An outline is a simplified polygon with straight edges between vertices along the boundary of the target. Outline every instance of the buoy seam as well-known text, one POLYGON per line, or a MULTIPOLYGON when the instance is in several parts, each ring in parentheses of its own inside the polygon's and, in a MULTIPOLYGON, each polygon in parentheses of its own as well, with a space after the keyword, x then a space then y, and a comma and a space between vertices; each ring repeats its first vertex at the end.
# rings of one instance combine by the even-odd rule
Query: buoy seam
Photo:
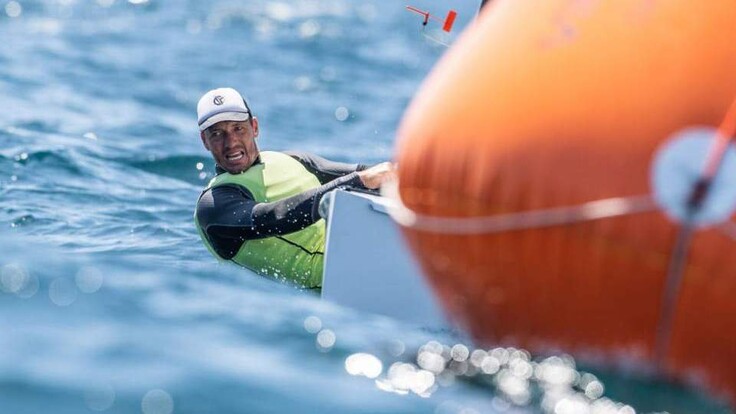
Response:
POLYGON ((655 211, 659 209, 652 197, 648 195, 611 198, 593 201, 578 205, 488 216, 470 217, 439 217, 420 214, 415 212, 403 204, 398 191, 398 182, 393 182, 382 187, 382 195, 392 201, 387 206, 387 212, 392 219, 402 226, 421 231, 449 234, 484 234, 563 225, 655 211))

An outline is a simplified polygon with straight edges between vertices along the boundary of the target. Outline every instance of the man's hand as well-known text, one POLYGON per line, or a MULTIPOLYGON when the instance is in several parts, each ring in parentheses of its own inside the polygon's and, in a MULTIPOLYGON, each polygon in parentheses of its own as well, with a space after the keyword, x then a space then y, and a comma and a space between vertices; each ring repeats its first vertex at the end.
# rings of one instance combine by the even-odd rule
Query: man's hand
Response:
POLYGON ((378 189, 383 183, 397 179, 396 178, 396 166, 390 162, 385 162, 359 172, 357 172, 364 186, 370 189, 378 189))

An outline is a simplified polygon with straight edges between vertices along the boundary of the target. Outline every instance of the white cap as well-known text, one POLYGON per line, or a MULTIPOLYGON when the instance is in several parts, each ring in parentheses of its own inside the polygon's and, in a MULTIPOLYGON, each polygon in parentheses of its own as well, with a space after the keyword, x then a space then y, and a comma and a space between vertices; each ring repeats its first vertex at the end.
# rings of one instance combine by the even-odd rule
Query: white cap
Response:
POLYGON ((203 95, 198 102, 197 109, 199 130, 202 131, 215 124, 222 121, 247 121, 251 116, 250 111, 242 96, 234 89, 230 88, 219 88, 210 91, 203 95))

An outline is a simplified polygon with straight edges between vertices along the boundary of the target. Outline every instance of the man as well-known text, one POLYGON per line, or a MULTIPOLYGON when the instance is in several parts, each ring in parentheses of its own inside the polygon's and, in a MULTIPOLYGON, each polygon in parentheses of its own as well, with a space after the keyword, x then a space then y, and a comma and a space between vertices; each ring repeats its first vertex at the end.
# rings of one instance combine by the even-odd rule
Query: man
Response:
POLYGON ((325 239, 325 224, 318 214, 318 205, 323 195, 336 188, 347 187, 375 189, 395 175, 392 164, 387 162, 368 168, 362 165, 332 162, 308 153, 259 151, 256 141, 259 134, 259 124, 244 98, 233 88, 219 88, 208 92, 200 99, 197 108, 201 140, 216 162, 217 175, 210 182, 198 200, 195 215, 195 224, 204 243, 213 255, 222 260, 230 260, 257 273, 308 288, 320 288, 322 283, 323 262, 325 239))

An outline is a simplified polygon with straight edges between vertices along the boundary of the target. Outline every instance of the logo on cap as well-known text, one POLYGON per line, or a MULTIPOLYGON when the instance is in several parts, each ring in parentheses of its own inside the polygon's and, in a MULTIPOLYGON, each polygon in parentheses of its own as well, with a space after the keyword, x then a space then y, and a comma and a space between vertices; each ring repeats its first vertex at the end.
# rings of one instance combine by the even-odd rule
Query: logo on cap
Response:
POLYGON ((224 97, 223 97, 219 95, 214 98, 213 103, 218 106, 223 104, 224 102, 224 97))

